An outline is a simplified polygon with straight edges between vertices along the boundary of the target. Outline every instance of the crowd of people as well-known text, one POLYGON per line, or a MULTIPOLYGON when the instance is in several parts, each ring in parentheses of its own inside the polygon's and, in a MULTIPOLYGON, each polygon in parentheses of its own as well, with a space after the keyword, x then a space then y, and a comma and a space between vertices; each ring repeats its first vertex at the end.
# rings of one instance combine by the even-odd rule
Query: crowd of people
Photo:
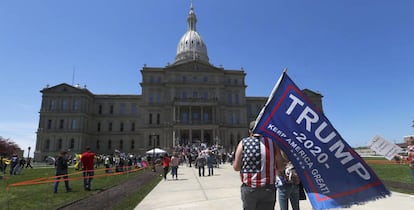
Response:
POLYGON ((16 175, 20 174, 23 169, 26 168, 33 168, 32 164, 31 166, 32 158, 22 158, 17 155, 18 154, 14 154, 9 158, 7 158, 0 156, 0 174, 5 174, 8 167, 9 169, 9 174, 12 175, 16 175))
POLYGON ((171 156, 167 153, 162 155, 161 163, 163 168, 163 176, 164 180, 167 180, 167 175, 171 170, 171 175, 173 180, 178 180, 178 171, 179 165, 186 164, 187 167, 194 167, 198 172, 199 176, 206 176, 205 169, 207 168, 208 173, 207 176, 214 176, 214 167, 219 167, 219 163, 220 164, 227 162, 231 163, 234 157, 234 153, 226 153, 224 149, 221 149, 215 145, 208 147, 204 144, 195 144, 182 147, 178 146, 175 150, 171 156))

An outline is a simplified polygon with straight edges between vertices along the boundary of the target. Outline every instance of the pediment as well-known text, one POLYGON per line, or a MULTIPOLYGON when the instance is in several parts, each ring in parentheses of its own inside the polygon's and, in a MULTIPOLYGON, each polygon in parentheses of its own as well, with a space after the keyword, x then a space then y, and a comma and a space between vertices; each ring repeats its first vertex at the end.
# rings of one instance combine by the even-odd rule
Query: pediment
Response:
POLYGON ((71 85, 65 83, 61 83, 61 84, 55 86, 49 87, 44 88, 41 92, 45 94, 46 93, 50 94, 51 93, 58 93, 60 94, 65 93, 70 94, 85 93, 92 94, 85 88, 87 87, 83 87, 77 86, 75 87, 71 85))

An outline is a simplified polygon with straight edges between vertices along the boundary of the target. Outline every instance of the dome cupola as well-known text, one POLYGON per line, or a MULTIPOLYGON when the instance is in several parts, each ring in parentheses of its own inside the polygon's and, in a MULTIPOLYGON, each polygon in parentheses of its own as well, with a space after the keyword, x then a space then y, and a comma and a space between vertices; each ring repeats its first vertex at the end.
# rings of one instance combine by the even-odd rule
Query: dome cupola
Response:
POLYGON ((187 32, 182 36, 178 44, 176 53, 175 64, 182 63, 193 60, 197 60, 208 63, 209 59, 207 53, 207 49, 205 44, 203 40, 196 30, 196 26, 197 20, 192 3, 191 5, 189 14, 187 18, 188 26, 187 32))

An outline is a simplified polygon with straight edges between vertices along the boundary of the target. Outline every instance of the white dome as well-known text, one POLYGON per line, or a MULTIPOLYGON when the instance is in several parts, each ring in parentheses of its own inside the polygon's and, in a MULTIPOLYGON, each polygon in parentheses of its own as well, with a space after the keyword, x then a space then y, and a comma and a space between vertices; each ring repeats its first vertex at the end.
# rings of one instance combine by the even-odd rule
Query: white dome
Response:
POLYGON ((203 40, 196 30, 196 25, 197 19, 194 12, 192 5, 187 19, 188 25, 188 29, 186 33, 182 37, 177 45, 177 49, 175 63, 180 63, 193 60, 198 60, 203 61, 208 63, 209 61, 207 50, 206 46, 203 40))

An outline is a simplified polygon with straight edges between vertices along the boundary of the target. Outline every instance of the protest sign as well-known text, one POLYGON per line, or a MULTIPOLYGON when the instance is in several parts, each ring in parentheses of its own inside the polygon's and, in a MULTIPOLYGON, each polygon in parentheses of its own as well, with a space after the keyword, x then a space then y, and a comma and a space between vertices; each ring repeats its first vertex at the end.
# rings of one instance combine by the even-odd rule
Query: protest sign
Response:
POLYGON ((386 140, 380 136, 376 135, 369 143, 368 146, 374 151, 378 154, 383 155, 386 159, 391 160, 402 151, 402 148, 386 140))

